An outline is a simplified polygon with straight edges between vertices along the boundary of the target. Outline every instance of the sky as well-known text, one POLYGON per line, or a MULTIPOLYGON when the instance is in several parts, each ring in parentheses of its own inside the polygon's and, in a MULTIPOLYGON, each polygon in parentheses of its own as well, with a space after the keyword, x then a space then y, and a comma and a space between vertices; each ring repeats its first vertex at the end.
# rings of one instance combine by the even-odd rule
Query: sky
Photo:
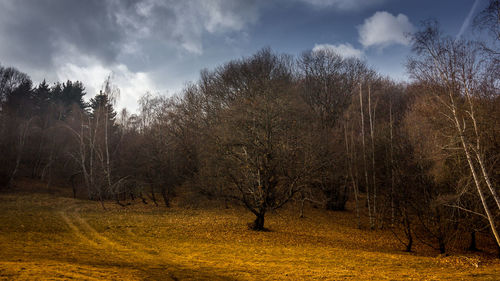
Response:
POLYGON ((457 37, 473 35, 474 30, 471 26, 474 16, 488 5, 488 0, 249 0, 37 0, 0 0, 0 65, 13 66, 26 73, 37 83, 45 79, 50 83, 79 80, 85 84, 88 99, 98 93, 107 77, 111 75, 112 81, 120 90, 120 96, 115 106, 118 110, 124 107, 133 112, 138 110, 137 100, 147 92, 165 95, 177 94, 188 82, 197 82, 201 69, 212 69, 228 61, 250 55, 267 46, 276 52, 296 55, 309 50, 331 49, 346 57, 353 56, 359 58, 383 75, 399 81, 407 80, 404 64, 412 51, 407 34, 417 31, 423 20, 436 19, 446 34, 457 37))

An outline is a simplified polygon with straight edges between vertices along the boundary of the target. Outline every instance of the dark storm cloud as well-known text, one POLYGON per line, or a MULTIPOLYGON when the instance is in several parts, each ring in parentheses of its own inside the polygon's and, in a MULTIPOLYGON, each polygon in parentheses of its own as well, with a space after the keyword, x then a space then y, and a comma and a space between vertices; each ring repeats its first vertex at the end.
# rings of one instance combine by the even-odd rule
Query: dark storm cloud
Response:
POLYGON ((114 62, 119 54, 142 39, 154 38, 160 42, 178 47, 192 53, 198 54, 202 53, 202 34, 206 32, 211 33, 228 30, 240 30, 249 22, 254 22, 257 15, 255 1, 237 1, 225 0, 207 1, 199 0, 177 1, 143 0, 30 0, 2 0, 0 6, 0 60, 9 60, 9 63, 18 63, 35 67, 46 67, 54 64, 54 57, 69 52, 93 57, 104 63, 114 62))
POLYGON ((114 60, 124 38, 124 32, 117 23, 116 18, 110 10, 110 2, 98 0, 70 0, 58 1, 50 0, 22 1, 7 0, 0 3, 0 39, 3 43, 0 47, 3 57, 19 60, 25 60, 27 64, 37 66, 45 66, 50 65, 54 54, 61 51, 69 45, 86 54, 91 54, 101 60, 109 62, 114 60))

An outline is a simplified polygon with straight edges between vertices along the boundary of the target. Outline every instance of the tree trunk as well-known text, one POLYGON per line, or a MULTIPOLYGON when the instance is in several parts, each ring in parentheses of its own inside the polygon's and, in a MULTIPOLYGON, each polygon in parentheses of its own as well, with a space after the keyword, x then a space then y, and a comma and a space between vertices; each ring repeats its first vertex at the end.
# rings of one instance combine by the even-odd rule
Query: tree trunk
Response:
POLYGON ((158 204, 156 200, 155 192, 154 187, 155 186, 151 185, 151 200, 154 202, 155 206, 158 206, 158 204))
POLYGON ((76 199, 77 192, 76 187, 75 179, 77 175, 78 174, 74 174, 70 176, 70 181, 72 188, 73 194, 73 198, 76 199))
POLYGON ((438 241, 440 254, 446 254, 446 245, 444 241, 443 237, 439 237, 438 241))
POLYGON ((391 228, 394 224, 395 220, 395 212, 394 191, 395 184, 394 165, 394 141, 393 124, 392 103, 392 99, 391 99, 389 108, 390 120, 389 125, 390 123, 390 166, 391 186, 390 201, 391 207, 391 228))
POLYGON ((371 156, 372 168, 372 173, 373 195, 372 208, 373 206, 372 212, 372 216, 370 220, 370 228, 374 230, 375 224, 375 220, 377 217, 377 190, 376 181, 375 158, 375 148, 374 127, 375 111, 375 107, 373 108, 373 112, 372 114, 371 95, 371 90, 369 85, 368 87, 368 100, 369 122, 370 130, 372 157, 371 156))
POLYGON ((412 252, 413 238, 411 235, 408 238, 408 242, 406 246, 405 252, 412 252))
POLYGON ((301 198, 301 202, 300 213, 299 218, 303 218, 305 217, 304 214, 304 207, 305 199, 303 198, 301 198))
POLYGON ((357 181, 354 175, 353 169, 355 156, 354 153, 354 146, 353 133, 351 133, 351 146, 349 146, 349 140, 347 130, 347 122, 344 128, 346 149, 348 170, 349 172, 349 176, 351 180, 352 187, 355 199, 355 208, 357 223, 357 229, 361 229, 360 217, 359 206, 359 202, 358 195, 359 197, 359 192, 357 184, 357 181))
MULTIPOLYGON (((465 89, 465 95, 466 95, 469 107, 469 111, 468 114, 472 121, 474 126, 476 148, 472 149, 475 153, 480 169, 483 175, 483 178, 495 201, 499 210, 500 210, 500 198, 497 193, 495 189, 492 185, 487 171, 483 159, 483 155, 481 152, 481 145, 479 129, 477 124, 477 120, 476 120, 474 107, 470 91, 466 86, 465 89)), ((464 80, 464 86, 466 83, 464 80)))
POLYGON ((371 229, 372 228, 373 230, 373 217, 371 209, 370 198, 370 189, 369 184, 367 167, 366 158, 365 132, 363 102, 362 93, 362 86, 360 82, 359 89, 360 106, 361 120, 361 128, 362 142, 363 164, 365 181, 366 195, 367 201, 368 215, 371 229))
POLYGON ((167 188, 163 186, 162 185, 161 192, 162 196, 166 207, 169 208, 170 206, 170 202, 168 192, 168 188, 167 188))
MULTIPOLYGON (((96 150, 95 144, 96 142, 97 130, 99 122, 99 114, 97 114, 95 124, 94 133, 92 134, 91 126, 92 122, 89 116, 88 122, 89 126, 89 178, 90 182, 89 191, 90 192, 96 189, 95 182, 95 175, 94 170, 95 168, 94 161, 96 150)), ((98 191, 99 195, 102 199, 102 189, 100 186, 98 191)))
POLYGON ((327 201, 326 202, 326 210, 333 211, 344 211, 345 207, 346 199, 341 188, 337 187, 336 188, 334 184, 328 184, 330 185, 326 192, 327 201))
POLYGON ((10 179, 7 185, 8 188, 11 188, 13 185, 15 177, 19 169, 20 164, 23 152, 27 134, 29 130, 32 119, 31 119, 26 122, 26 123, 24 127, 21 132, 21 134, 19 137, 19 144, 17 153, 16 158, 15 166, 12 173, 11 174, 10 179))
POLYGON ((111 176, 110 155, 109 151, 108 130, 108 119, 109 121, 108 111, 106 107, 104 107, 105 115, 105 123, 104 121, 105 127, 105 144, 106 160, 106 164, 105 171, 107 182, 108 187, 108 191, 112 193, 115 197, 115 200, 117 204, 123 207, 126 206, 120 202, 119 197, 119 190, 113 190, 111 180, 111 176))
POLYGON ((478 251, 476 240, 476 231, 474 230, 472 230, 470 234, 471 234, 471 238, 470 243, 468 249, 470 251, 474 251, 474 252, 478 251))
POLYGON ((39 176, 39 172, 42 161, 42 149, 44 145, 44 139, 45 125, 41 130, 41 135, 37 151, 36 156, 32 169, 31 178, 36 178, 39 176))
POLYGON ((404 228, 406 236, 407 236, 408 242, 406 246, 406 252, 412 252, 413 239, 413 235, 411 229, 411 224, 409 218, 408 213, 406 209, 403 210, 404 214, 403 218, 404 222, 404 228))
POLYGON ((251 230, 258 231, 265 231, 264 224, 265 212, 261 211, 260 213, 256 214, 256 218, 254 222, 248 225, 251 230))
POLYGON ((500 199, 495 189, 492 185, 485 167, 484 162, 482 159, 482 155, 481 154, 478 149, 478 151, 476 151, 477 159, 481 169, 483 176, 488 188, 490 191, 496 203, 499 210, 500 210, 500 199))
POLYGON ((405 251, 408 252, 412 252, 413 238, 412 234, 410 233, 411 234, 407 237, 408 239, 408 243, 407 243, 405 251))
POLYGON ((120 194, 118 193, 114 193, 115 201, 117 204, 123 207, 127 206, 126 205, 126 204, 121 203, 119 197, 120 194))
MULTIPOLYGON (((493 215, 490 210, 487 204, 485 196, 481 187, 480 181, 473 163, 471 154, 468 145, 467 141, 465 140, 465 136, 456 112, 456 108, 452 98, 452 106, 451 110, 453 114, 456 128, 458 132, 461 142, 464 153, 465 151, 467 161, 473 177, 475 185, 481 200, 482 204, 487 216, 490 226, 493 235, 498 246, 500 247, 500 236, 497 231, 495 221, 493 215)), ((451 99, 452 97, 451 93, 450 95, 451 99)))
POLYGON ((105 210, 106 210, 104 203, 104 199, 101 190, 99 193, 99 198, 101 205, 104 211, 105 210))
POLYGON ((140 198, 143 204, 147 205, 148 204, 145 198, 143 197, 142 192, 138 195, 138 198, 140 198))

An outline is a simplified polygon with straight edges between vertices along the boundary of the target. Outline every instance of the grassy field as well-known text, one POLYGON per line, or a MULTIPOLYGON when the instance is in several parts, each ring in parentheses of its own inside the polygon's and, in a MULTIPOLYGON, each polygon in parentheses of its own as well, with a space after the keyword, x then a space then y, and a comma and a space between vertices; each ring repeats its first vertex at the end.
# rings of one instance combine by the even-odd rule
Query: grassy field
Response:
POLYGON ((356 229, 353 215, 348 212, 337 213, 311 209, 307 211, 306 218, 298 219, 296 212, 285 210, 270 214, 265 222, 270 232, 255 232, 247 230, 246 223, 253 219, 251 214, 237 207, 227 209, 174 207, 170 209, 137 203, 125 208, 109 203, 107 211, 102 210, 98 203, 41 193, 12 192, 0 194, 0 280, 283 280, 500 280, 500 262, 487 254, 455 254, 446 257, 437 255, 434 251, 421 248, 415 253, 405 253, 400 250, 404 247, 394 241, 390 232, 381 230, 371 231, 356 229))

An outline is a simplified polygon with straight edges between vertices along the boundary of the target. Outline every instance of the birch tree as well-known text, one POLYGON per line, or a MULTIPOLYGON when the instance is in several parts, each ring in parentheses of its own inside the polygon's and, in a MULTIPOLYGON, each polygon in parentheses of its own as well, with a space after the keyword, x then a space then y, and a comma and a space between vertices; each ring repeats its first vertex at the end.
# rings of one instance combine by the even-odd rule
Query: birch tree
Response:
POLYGON ((487 124, 487 120, 478 120, 482 118, 478 113, 478 105, 488 97, 480 92, 479 84, 486 75, 487 68, 484 61, 481 57, 476 43, 463 40, 456 40, 442 35, 435 25, 427 25, 424 30, 413 35, 413 46, 416 56, 409 60, 408 68, 413 78, 427 84, 426 90, 433 96, 433 101, 441 105, 443 110, 438 114, 454 129, 457 142, 466 159, 474 184, 490 226, 491 231, 496 242, 500 247, 500 236, 498 232, 495 216, 500 210, 500 199, 498 195, 498 186, 493 185, 488 167, 486 167, 487 157, 483 136, 483 130, 480 124, 487 124), (492 198, 494 207, 489 202, 488 198, 492 198))

